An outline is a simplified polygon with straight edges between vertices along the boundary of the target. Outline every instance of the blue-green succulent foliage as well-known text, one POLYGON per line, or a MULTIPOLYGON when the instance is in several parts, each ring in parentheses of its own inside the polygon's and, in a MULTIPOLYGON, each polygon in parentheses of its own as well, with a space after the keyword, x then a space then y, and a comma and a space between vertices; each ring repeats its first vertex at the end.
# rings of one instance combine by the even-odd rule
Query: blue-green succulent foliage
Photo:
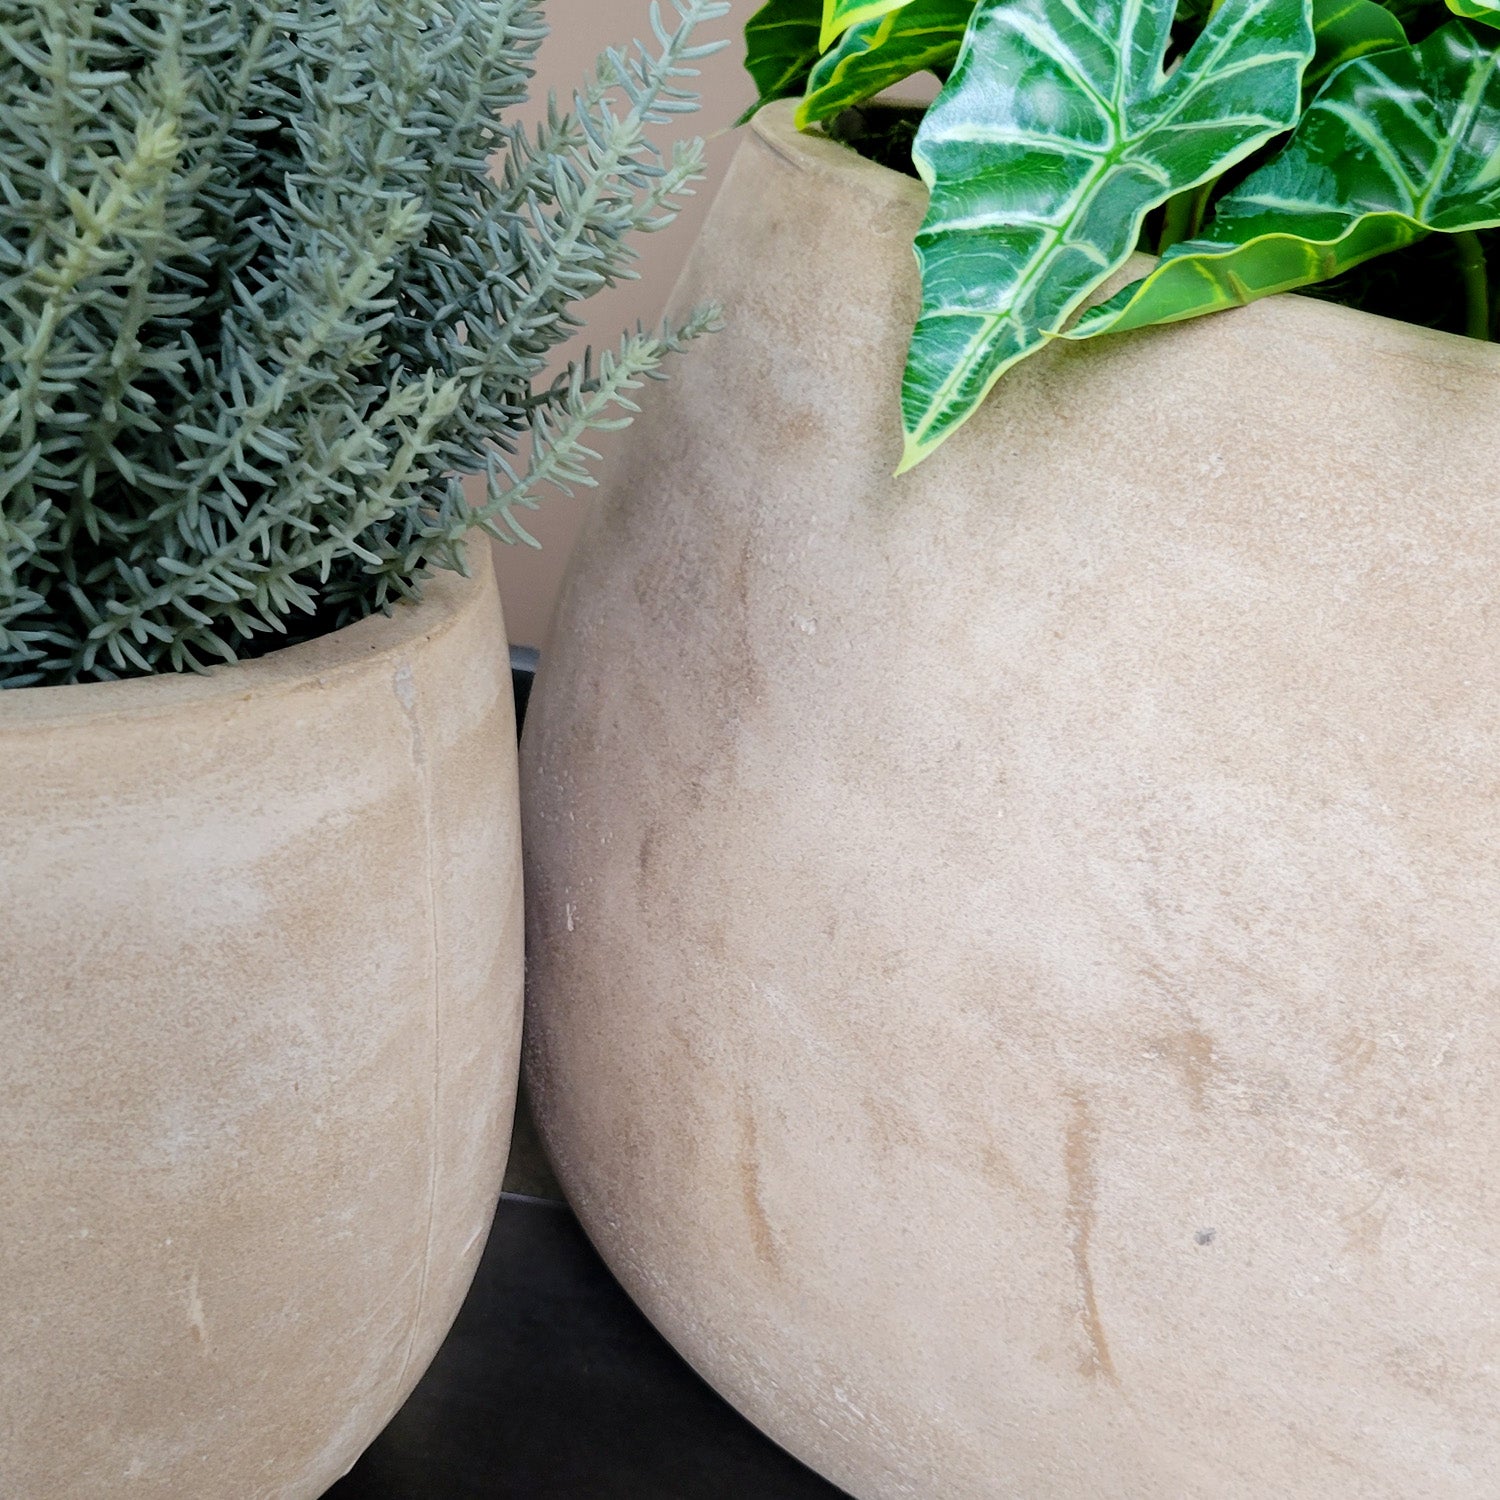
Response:
POLYGON ((694 28, 727 9, 717 0, 677 0, 666 21, 653 9, 656 44, 606 55, 594 80, 532 131, 506 120, 524 100, 545 29, 539 0, 0 0, 0 687, 203 667, 336 627, 415 595, 428 568, 460 568, 471 527, 529 541, 516 516, 548 485, 587 484, 588 431, 627 421, 632 390, 713 320, 709 311, 548 376, 553 351, 578 328, 577 303, 629 272, 631 234, 664 224, 701 170, 698 142, 661 154, 647 132, 694 105, 686 84, 706 50, 694 28), (484 475, 483 498, 466 499, 462 475, 484 475))

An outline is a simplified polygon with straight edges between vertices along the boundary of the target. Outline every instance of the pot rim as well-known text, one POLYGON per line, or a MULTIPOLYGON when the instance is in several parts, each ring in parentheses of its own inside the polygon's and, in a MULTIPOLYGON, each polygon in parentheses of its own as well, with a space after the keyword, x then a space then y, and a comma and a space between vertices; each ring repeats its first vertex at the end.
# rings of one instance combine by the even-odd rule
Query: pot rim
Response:
POLYGON ((231 701, 285 696, 308 686, 325 686, 333 679, 388 666, 393 658, 409 655, 415 646, 442 636, 495 588, 492 556, 487 536, 479 534, 469 537, 468 574, 436 569, 422 580, 422 597, 418 603, 399 602, 390 615, 377 613, 338 630, 243 661, 216 665, 204 673, 161 673, 113 681, 0 689, 0 734, 53 728, 92 719, 106 720, 160 716, 231 701))
MULTIPOLYGON (((1361 330, 1367 339, 1379 339, 1391 350, 1424 358, 1456 359, 1489 369, 1500 381, 1500 342, 1487 342, 1293 292, 1285 292, 1258 299, 1247 305, 1172 324, 1140 328, 1113 337, 1140 337, 1227 318, 1295 315, 1304 320, 1304 329, 1309 335, 1361 330)), ((819 134, 802 131, 795 125, 796 99, 782 99, 763 106, 750 121, 751 136, 793 170, 826 177, 847 191, 852 187, 896 213, 924 214, 929 193, 920 180, 869 160, 850 147, 819 134)), ((1095 296, 1100 301, 1154 266, 1156 257, 1137 252, 1095 296)), ((911 275, 918 275, 913 257, 911 275)))
POLYGON ((844 182, 857 184, 886 201, 913 211, 924 212, 930 194, 920 179, 869 160, 851 147, 820 133, 801 130, 795 123, 797 100, 781 98, 762 107, 750 120, 750 131, 762 144, 796 170, 835 175, 844 182))

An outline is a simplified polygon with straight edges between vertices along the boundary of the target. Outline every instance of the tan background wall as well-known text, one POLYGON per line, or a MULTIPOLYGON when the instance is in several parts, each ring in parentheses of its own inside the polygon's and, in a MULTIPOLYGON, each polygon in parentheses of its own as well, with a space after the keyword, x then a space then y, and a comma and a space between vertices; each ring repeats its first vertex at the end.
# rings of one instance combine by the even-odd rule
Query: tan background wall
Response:
MULTIPOLYGON (((752 98, 750 82, 743 70, 741 28, 760 0, 732 0, 731 14, 705 31, 705 39, 726 37, 731 44, 703 65, 703 112, 682 121, 681 133, 709 136, 710 177, 678 223, 670 229, 638 240, 640 280, 596 296, 585 307, 589 325, 585 341, 600 347, 615 343, 621 331, 639 320, 656 321, 738 137, 729 128, 752 98)), ((542 544, 541 552, 520 545, 496 546, 496 560, 511 640, 521 644, 544 645, 553 599, 592 492, 581 491, 576 499, 557 494, 525 522, 542 544)), ((546 12, 553 32, 543 49, 535 101, 543 101, 549 88, 567 97, 605 47, 649 36, 648 0, 550 0, 546 12)), ((597 444, 606 461, 627 433, 603 436, 597 444)), ((669 0, 662 7, 670 18, 669 0)))

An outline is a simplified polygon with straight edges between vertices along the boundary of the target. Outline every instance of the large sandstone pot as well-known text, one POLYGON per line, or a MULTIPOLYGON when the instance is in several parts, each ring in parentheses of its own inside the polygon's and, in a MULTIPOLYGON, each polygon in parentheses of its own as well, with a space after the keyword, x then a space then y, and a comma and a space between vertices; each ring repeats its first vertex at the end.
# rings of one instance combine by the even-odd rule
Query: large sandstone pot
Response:
POLYGON ((925 466, 896 482, 898 380, 917 291, 908 242, 923 210, 920 186, 796 132, 776 106, 746 140, 679 295, 723 297, 730 325, 652 405, 571 569, 523 747, 532 970, 527 1072, 562 1183, 622 1282, 690 1361, 767 1432, 863 1500, 1482 1500, 1500 1488, 1500 350, 1300 298, 1047 355, 1008 375, 981 415, 925 466))
POLYGON ((212 675, 0 693, 0 1281, 0 1492, 9 1500, 293 1500, 320 1495, 379 1432, 436 1353, 473 1275, 500 1189, 520 1054, 521 914, 513 716, 505 638, 488 565, 471 580, 436 578, 421 605, 212 675))

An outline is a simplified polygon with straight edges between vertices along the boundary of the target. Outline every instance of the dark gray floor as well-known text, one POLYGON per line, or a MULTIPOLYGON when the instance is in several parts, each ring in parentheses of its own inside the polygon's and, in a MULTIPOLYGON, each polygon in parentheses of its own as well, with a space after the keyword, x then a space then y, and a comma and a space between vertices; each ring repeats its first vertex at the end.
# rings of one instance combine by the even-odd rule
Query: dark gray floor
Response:
POLYGON ((841 1494, 759 1434, 689 1369, 636 1310, 591 1248, 570 1211, 559 1203, 508 1195, 503 1199, 476 1283, 434 1366, 386 1431, 326 1500, 841 1500, 841 1494))
POLYGON ((564 1195, 554 1176, 532 1116, 524 1083, 520 1087, 515 1114, 510 1149, 502 1190, 510 1194, 564 1201, 564 1195))

